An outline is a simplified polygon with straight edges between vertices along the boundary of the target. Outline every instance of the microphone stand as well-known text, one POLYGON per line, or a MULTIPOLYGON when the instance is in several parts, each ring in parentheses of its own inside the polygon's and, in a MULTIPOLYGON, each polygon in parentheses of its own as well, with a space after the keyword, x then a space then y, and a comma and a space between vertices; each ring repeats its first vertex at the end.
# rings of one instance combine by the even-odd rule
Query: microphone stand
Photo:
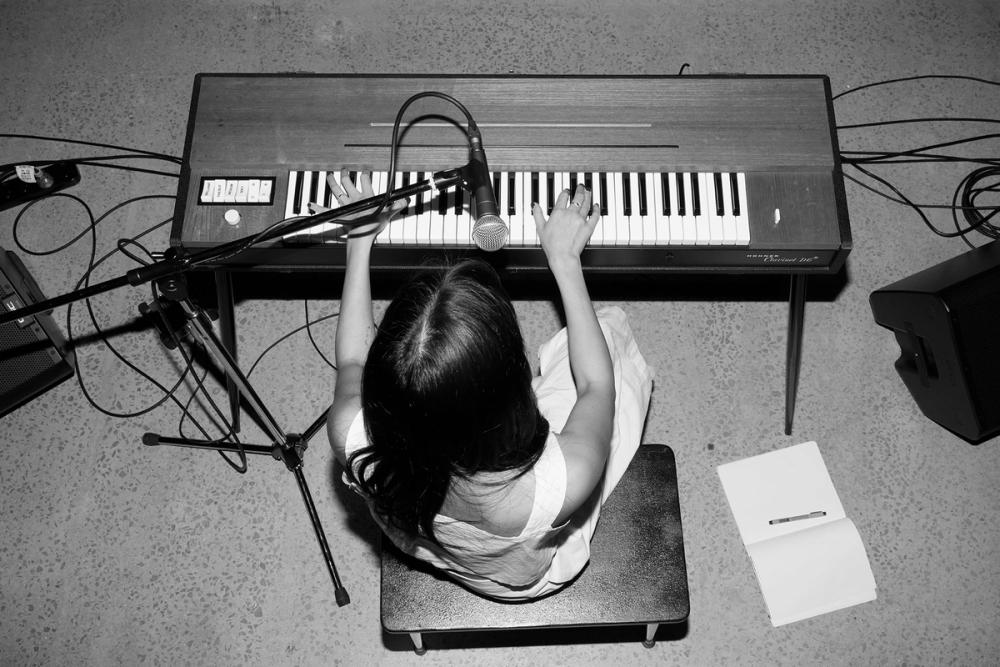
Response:
MULTIPOLYGON (((149 446, 165 445, 239 453, 269 455, 282 462, 294 474, 335 589, 335 598, 339 607, 350 603, 350 598, 340 579, 314 503, 302 471, 302 458, 310 440, 326 423, 325 412, 301 434, 288 433, 281 429, 231 354, 215 334, 209 316, 189 299, 186 273, 201 264, 233 255, 249 247, 317 225, 376 207, 387 199, 381 194, 342 207, 273 227, 249 241, 241 239, 184 256, 174 256, 128 272, 122 276, 27 306, 18 310, 0 314, 0 324, 32 315, 128 285, 135 286, 154 281, 161 296, 150 306, 140 304, 140 313, 160 312, 161 338, 168 347, 179 336, 171 324, 166 311, 180 307, 182 325, 177 328, 203 347, 220 367, 230 386, 235 387, 271 439, 271 446, 226 443, 218 441, 168 437, 146 432, 142 438, 143 444, 149 446)), ((402 199, 435 187, 441 189, 462 182, 468 167, 433 173, 433 177, 392 191, 388 200, 402 199)), ((347 228, 354 221, 343 221, 347 228)))

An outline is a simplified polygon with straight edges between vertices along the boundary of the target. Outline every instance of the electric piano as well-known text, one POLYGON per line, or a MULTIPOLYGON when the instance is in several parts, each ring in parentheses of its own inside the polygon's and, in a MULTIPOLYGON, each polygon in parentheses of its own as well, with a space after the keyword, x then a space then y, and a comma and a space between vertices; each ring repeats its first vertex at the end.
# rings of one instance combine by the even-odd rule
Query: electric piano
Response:
MULTIPOLYGON (((196 79, 171 244, 190 252, 255 234, 283 219, 310 214, 309 204, 332 206, 326 176, 343 170, 372 172, 383 192, 390 177, 398 187, 468 161, 462 114, 442 99, 424 98, 411 106, 402 127, 395 174, 388 176, 392 126, 398 108, 413 94, 434 89, 452 95, 469 109, 481 130, 500 208, 511 229, 509 245, 488 259, 507 271, 546 270, 529 209, 534 200, 546 206, 562 188, 585 182, 602 206, 602 219, 582 259, 587 271, 836 272, 852 247, 826 77, 663 77, 199 75, 196 79)), ((475 209, 466 192, 453 189, 420 196, 377 238, 371 268, 408 270, 440 257, 479 253, 468 237, 475 209)), ((345 249, 327 225, 226 258, 225 267, 261 270, 342 269, 345 249)))
MULTIPOLYGON (((468 108, 481 131, 501 214, 510 222, 510 240, 504 249, 484 254, 470 240, 476 205, 461 188, 421 193, 376 237, 371 270, 407 272, 436 260, 479 254, 508 274, 542 273, 547 270, 529 209, 532 201, 548 207, 561 189, 583 182, 602 206, 602 219, 582 257, 585 272, 632 274, 695 272, 782 273, 792 276, 786 401, 794 401, 807 275, 840 271, 852 246, 828 79, 824 76, 672 76, 266 75, 200 74, 195 81, 171 238, 172 249, 184 255, 257 234, 279 221, 309 214, 316 206, 335 207, 326 178, 343 170, 371 172, 378 193, 429 178, 432 173, 462 166, 469 160, 463 114, 444 100, 428 96, 415 102, 402 120, 394 174, 388 174, 392 132, 397 111, 410 96, 429 90, 450 94, 468 108)), ((230 271, 343 270, 346 252, 335 225, 323 224, 202 265, 216 272, 221 297, 226 298, 230 271)), ((234 344, 231 328, 224 309, 223 334, 234 344)), ((786 404, 786 431, 790 431, 792 403, 786 404)))

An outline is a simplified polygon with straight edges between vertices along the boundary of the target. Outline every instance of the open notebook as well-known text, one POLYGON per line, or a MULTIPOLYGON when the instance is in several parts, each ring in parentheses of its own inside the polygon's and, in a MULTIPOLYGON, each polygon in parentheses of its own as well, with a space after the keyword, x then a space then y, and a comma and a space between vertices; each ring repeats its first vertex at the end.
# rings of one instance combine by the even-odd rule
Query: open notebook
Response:
POLYGON ((847 518, 816 443, 808 442, 718 466, 718 472, 741 536, 753 564, 772 623, 778 626, 876 599, 876 585, 861 537, 852 521, 847 518))

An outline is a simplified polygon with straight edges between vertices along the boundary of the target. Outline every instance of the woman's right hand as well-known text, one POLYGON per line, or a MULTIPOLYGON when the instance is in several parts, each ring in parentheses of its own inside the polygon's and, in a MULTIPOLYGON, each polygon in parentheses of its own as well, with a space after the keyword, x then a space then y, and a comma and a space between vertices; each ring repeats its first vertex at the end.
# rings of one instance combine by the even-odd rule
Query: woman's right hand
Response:
MULTIPOLYGON (((349 171, 345 169, 339 173, 339 180, 333 172, 328 173, 327 180, 331 192, 341 207, 365 199, 374 197, 373 187, 369 175, 364 172, 359 172, 356 183, 351 180, 349 171)), ((375 237, 394 215, 406 207, 406 203, 403 199, 391 202, 390 207, 382 211, 377 220, 369 224, 353 226, 345 229, 345 234, 348 240, 357 239, 364 239, 372 243, 375 237)), ((342 217, 345 221, 359 218, 363 215, 368 214, 374 209, 370 209, 342 217)), ((318 212, 331 210, 316 204, 310 204, 311 211, 318 212)))
POLYGON ((578 260, 582 251, 588 242, 600 218, 600 206, 592 201, 592 193, 582 185, 578 186, 571 200, 569 190, 563 190, 558 196, 553 206, 551 215, 547 220, 540 205, 534 204, 532 210, 539 239, 550 265, 557 264, 566 260, 578 260))

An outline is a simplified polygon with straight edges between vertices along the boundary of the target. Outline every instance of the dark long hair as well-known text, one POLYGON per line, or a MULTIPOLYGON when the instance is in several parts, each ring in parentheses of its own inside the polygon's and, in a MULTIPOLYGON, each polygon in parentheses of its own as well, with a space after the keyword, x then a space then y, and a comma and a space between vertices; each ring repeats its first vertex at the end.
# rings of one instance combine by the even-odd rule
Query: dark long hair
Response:
POLYGON ((369 445, 350 456, 347 468, 357 484, 371 498, 378 513, 399 528, 413 535, 421 534, 435 541, 432 521, 441 508, 453 475, 465 477, 484 471, 513 471, 523 475, 541 455, 549 425, 539 412, 531 384, 531 371, 514 308, 493 267, 480 260, 467 260, 449 267, 423 272, 405 286, 388 307, 369 351, 362 378, 362 402, 369 445))

